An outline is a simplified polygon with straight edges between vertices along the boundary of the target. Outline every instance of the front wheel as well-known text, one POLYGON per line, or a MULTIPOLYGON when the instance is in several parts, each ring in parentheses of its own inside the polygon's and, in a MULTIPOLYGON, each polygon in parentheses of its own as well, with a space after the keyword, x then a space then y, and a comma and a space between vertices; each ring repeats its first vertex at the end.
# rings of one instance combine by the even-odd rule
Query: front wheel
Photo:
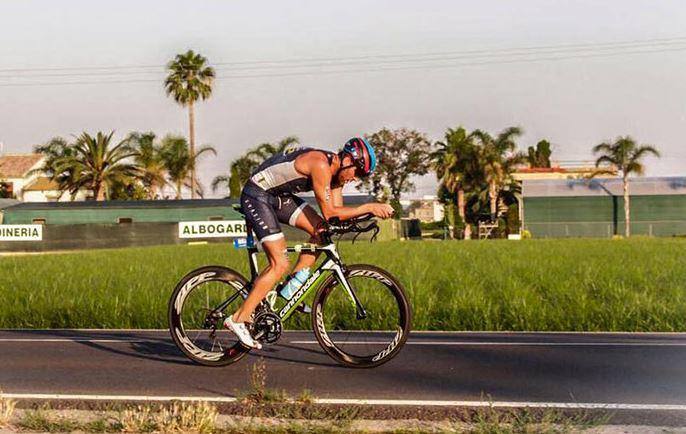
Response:
POLYGON ((375 367, 387 362, 398 354, 408 337, 411 324, 411 309, 402 286, 391 274, 380 268, 370 265, 359 264, 348 266, 345 276, 358 298, 366 313, 366 318, 358 318, 356 305, 346 290, 333 274, 322 285, 316 295, 313 303, 312 318, 314 333, 320 345, 332 358, 345 366, 363 368, 375 367))
POLYGON ((235 311, 247 295, 247 280, 234 270, 220 266, 207 266, 192 271, 182 278, 174 290, 168 307, 168 316, 171 335, 178 348, 188 357, 195 362, 207 366, 223 366, 234 362, 246 355, 249 349, 241 344, 235 336, 223 327, 223 319, 235 311))

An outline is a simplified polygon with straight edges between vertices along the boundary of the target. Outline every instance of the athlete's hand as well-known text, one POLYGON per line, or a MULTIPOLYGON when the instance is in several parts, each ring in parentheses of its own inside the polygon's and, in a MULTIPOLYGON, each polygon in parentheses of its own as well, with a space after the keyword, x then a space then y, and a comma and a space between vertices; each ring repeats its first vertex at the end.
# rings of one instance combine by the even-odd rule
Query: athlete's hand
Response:
POLYGON ((370 212, 375 216, 384 219, 391 217, 394 211, 393 207, 387 204, 379 203, 369 203, 370 208, 370 212))

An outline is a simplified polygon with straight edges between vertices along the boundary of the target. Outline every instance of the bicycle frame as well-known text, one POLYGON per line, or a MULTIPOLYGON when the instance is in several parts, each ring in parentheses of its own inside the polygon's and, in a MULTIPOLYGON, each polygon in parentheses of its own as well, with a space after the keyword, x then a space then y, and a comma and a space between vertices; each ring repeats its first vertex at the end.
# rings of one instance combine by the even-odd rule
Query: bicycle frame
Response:
MULTIPOLYGON (((366 318, 366 312, 355 292, 353 288, 345 277, 345 267, 341 260, 334 243, 331 243, 323 246, 319 246, 311 244, 301 244, 291 247, 287 247, 287 253, 313 252, 312 253, 322 252, 326 255, 326 259, 314 270, 308 279, 286 304, 277 313, 282 322, 287 320, 304 299, 309 294, 321 284, 328 272, 332 272, 343 286, 350 297, 352 304, 356 310, 357 319, 362 319, 366 318)), ((259 273, 257 262, 257 255, 260 251, 255 247, 250 247, 248 251, 251 276, 251 282, 254 282, 259 273)))

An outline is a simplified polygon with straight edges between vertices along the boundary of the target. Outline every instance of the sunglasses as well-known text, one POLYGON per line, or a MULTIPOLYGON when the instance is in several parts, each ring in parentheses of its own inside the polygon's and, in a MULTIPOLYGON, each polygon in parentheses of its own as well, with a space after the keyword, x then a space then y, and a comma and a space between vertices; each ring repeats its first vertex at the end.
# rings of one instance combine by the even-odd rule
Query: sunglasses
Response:
POLYGON ((368 175, 364 170, 364 164, 363 161, 360 165, 360 163, 356 163, 345 166, 340 169, 341 171, 349 168, 354 167, 355 169, 355 177, 358 178, 363 178, 368 176, 368 175))

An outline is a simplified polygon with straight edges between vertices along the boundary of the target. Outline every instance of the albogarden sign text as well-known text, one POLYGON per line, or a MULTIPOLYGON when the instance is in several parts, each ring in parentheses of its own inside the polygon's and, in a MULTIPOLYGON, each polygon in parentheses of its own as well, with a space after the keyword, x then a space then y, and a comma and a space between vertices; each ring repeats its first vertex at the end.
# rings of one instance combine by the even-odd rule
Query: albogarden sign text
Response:
POLYGON ((42 225, 35 225, 0 225, 0 241, 42 241, 43 229, 42 225))
POLYGON ((247 230, 245 221, 241 220, 234 220, 232 221, 205 221, 179 222, 179 238, 210 238, 233 237, 242 237, 247 236, 247 230))

